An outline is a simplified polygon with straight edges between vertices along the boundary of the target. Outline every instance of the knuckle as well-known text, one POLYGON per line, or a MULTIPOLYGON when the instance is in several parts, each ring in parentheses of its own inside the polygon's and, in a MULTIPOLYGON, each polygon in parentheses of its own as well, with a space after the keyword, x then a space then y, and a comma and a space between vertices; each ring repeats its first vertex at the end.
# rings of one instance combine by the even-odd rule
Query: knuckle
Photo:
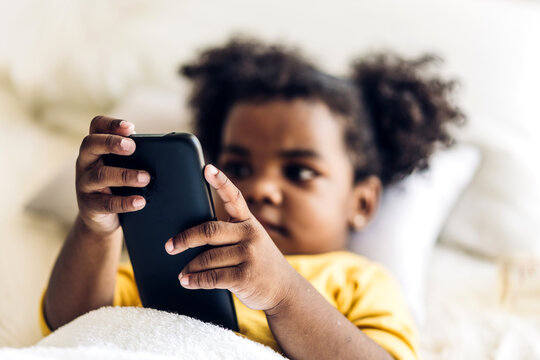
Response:
POLYGON ((176 245, 186 246, 187 244, 187 236, 186 232, 182 232, 178 234, 174 237, 175 246, 176 245))
POLYGON ((242 195, 239 189, 237 187, 235 192, 234 199, 233 201, 235 202, 235 203, 239 201, 242 197, 242 195))
POLYGON ((240 243, 239 248, 241 255, 244 259, 252 259, 254 255, 254 248, 251 242, 248 241, 244 241, 240 243))
POLYGON ((224 187, 228 184, 229 184, 229 180, 228 177, 225 177, 223 181, 222 180, 221 184, 219 184, 217 188, 220 189, 224 187))
POLYGON ((91 174, 91 179, 92 183, 97 184, 102 184, 106 179, 106 171, 104 167, 102 166, 98 166, 91 174))
POLYGON ((86 173, 80 176, 76 176, 75 183, 75 188, 78 193, 87 193, 92 191, 92 186, 93 180, 92 178, 93 174, 91 171, 90 173, 86 173))
POLYGON ((113 132, 119 125, 121 121, 122 120, 113 120, 109 122, 108 126, 108 130, 111 132, 113 132))
POLYGON ((235 266, 232 270, 232 281, 237 282, 242 282, 245 278, 247 273, 245 267, 241 265, 237 266, 235 266))
POLYGON ((195 273, 191 275, 189 279, 190 279, 190 285, 197 286, 195 287, 200 287, 201 284, 200 273, 195 273))
POLYGON ((215 255, 214 252, 209 250, 202 253, 199 257, 199 264, 204 268, 205 268, 209 266, 213 263, 215 259, 215 255))
POLYGON ((121 176, 123 185, 124 184, 128 184, 130 180, 131 176, 130 175, 130 171, 126 169, 125 169, 121 171, 121 176))
POLYGON ((112 148, 114 145, 114 139, 115 139, 112 135, 108 135, 105 139, 105 145, 107 149, 112 149, 112 148))
POLYGON ((130 210, 129 200, 124 198, 119 201, 119 204, 122 212, 126 212, 130 210))
POLYGON ((75 187, 77 192, 83 189, 84 185, 82 178, 82 176, 76 176, 75 183, 75 187))
POLYGON ((80 150, 80 152, 84 151, 90 144, 91 139, 91 135, 86 135, 83 139, 81 143, 80 150))
POLYGON ((218 230, 218 226, 217 222, 213 221, 209 221, 202 224, 201 223, 200 229, 201 235, 202 235, 208 238, 212 237, 216 234, 218 230))
POLYGON ((254 237, 256 231, 250 222, 246 221, 240 224, 242 233, 243 233, 245 239, 250 239, 254 237))
POLYGON ((83 193, 78 193, 77 196, 77 201, 79 209, 84 210, 89 209, 90 207, 90 196, 83 193))
POLYGON ((81 157, 81 155, 79 155, 76 160, 75 165, 75 171, 76 185, 77 183, 77 182, 82 175, 83 171, 85 170, 83 166, 83 161, 81 157))
POLYGON ((101 115, 96 115, 91 121, 90 125, 90 129, 94 129, 103 118, 103 116, 101 115))
POLYGON ((103 204, 104 210, 108 213, 112 213, 114 210, 114 202, 112 197, 107 197, 106 199, 105 197, 103 204))
POLYGON ((191 284, 197 287, 202 287, 203 284, 202 275, 203 277, 202 273, 197 273, 190 276, 190 284, 191 284))
POLYGON ((218 283, 219 279, 219 277, 216 271, 209 271, 205 273, 204 272, 205 276, 204 282, 207 283, 205 284, 211 287, 216 285, 218 283))
POLYGON ((235 280, 243 280, 246 275, 246 272, 245 267, 241 266, 235 266, 233 270, 233 276, 235 280))

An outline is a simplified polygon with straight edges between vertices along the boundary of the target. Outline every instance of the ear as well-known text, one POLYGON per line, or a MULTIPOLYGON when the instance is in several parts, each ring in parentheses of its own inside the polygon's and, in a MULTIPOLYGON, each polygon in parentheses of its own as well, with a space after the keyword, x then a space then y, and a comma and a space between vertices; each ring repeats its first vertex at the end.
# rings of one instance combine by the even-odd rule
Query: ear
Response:
POLYGON ((354 185, 351 198, 350 196, 349 212, 347 220, 350 229, 357 231, 362 230, 372 219, 375 216, 382 193, 382 184, 378 176, 370 176, 354 185))

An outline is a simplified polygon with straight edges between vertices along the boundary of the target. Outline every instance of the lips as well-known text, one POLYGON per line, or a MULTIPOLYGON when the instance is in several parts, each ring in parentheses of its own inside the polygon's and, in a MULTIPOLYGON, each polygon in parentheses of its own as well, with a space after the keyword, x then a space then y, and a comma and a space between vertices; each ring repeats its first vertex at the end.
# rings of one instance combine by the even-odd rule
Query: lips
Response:
POLYGON ((270 213, 255 212, 254 215, 256 219, 260 222, 267 232, 272 233, 276 233, 281 235, 285 235, 288 233, 286 227, 280 224, 282 223, 277 220, 277 216, 270 216, 270 213))
POLYGON ((277 233, 283 235, 284 235, 287 233, 286 228, 285 228, 281 226, 277 225, 264 221, 258 220, 268 233, 269 232, 277 233))

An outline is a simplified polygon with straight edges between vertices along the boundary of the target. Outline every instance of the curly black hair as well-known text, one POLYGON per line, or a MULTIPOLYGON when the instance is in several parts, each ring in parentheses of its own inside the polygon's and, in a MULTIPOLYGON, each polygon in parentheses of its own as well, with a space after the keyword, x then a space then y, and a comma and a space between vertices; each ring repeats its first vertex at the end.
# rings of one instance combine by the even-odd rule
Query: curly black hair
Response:
POLYGON ((354 170, 355 182, 360 181, 370 175, 378 176, 384 186, 399 181, 416 170, 428 168, 428 159, 438 146, 451 146, 453 140, 447 125, 464 123, 464 114, 450 99, 456 82, 447 81, 429 73, 428 68, 439 60, 435 56, 426 55, 414 60, 406 60, 392 53, 373 54, 352 62, 351 76, 344 78, 333 76, 320 70, 296 49, 280 45, 268 45, 252 39, 234 38, 223 46, 212 48, 202 52, 196 61, 181 67, 180 72, 194 83, 194 87, 189 104, 194 113, 194 131, 199 138, 209 161, 216 161, 220 151, 222 131, 229 111, 238 102, 262 102, 279 99, 290 100, 300 98, 322 101, 341 119, 345 142, 354 170))

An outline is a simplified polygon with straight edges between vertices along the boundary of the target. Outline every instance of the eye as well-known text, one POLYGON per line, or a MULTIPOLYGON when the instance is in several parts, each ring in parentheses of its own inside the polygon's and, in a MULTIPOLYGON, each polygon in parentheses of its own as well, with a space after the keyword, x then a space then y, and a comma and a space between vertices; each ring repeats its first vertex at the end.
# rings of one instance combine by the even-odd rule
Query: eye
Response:
POLYGON ((319 176, 319 173, 312 169, 308 167, 302 165, 298 165, 289 165, 285 167, 284 172, 286 177, 290 180, 296 182, 304 182, 309 181, 319 176))
POLYGON ((251 167, 247 164, 243 162, 235 161, 231 161, 223 164, 223 170, 228 177, 235 179, 242 179, 247 177, 251 175, 252 171, 251 167))

